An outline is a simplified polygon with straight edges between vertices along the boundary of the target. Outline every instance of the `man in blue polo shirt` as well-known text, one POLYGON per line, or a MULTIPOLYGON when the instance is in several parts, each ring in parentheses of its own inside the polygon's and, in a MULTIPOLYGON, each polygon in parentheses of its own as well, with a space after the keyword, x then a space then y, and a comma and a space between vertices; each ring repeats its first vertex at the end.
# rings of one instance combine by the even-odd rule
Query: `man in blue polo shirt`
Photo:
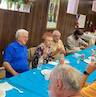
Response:
POLYGON ((24 72, 29 70, 28 61, 28 54, 27 47, 25 46, 28 40, 28 31, 27 31, 24 29, 20 29, 16 31, 16 41, 11 43, 11 45, 10 43, 4 51, 4 60, 3 64, 6 69, 6 77, 11 77, 19 74, 20 73, 24 72))

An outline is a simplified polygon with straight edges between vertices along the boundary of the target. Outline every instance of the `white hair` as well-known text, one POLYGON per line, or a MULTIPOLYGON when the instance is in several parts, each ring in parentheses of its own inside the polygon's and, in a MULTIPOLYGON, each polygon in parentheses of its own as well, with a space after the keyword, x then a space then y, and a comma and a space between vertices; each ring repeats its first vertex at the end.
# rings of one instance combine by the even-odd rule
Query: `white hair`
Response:
POLYGON ((24 33, 28 34, 29 32, 27 30, 23 29, 18 29, 16 32, 16 36, 15 34, 16 39, 21 35, 26 34, 24 33))
POLYGON ((53 36, 56 35, 61 35, 60 31, 58 30, 54 30, 52 34, 53 36))
POLYGON ((79 71, 72 67, 68 65, 62 66, 61 64, 57 66, 53 69, 52 73, 55 80, 58 80, 60 75, 61 78, 63 83, 63 86, 65 89, 78 91, 80 88, 81 77, 81 73, 79 71))

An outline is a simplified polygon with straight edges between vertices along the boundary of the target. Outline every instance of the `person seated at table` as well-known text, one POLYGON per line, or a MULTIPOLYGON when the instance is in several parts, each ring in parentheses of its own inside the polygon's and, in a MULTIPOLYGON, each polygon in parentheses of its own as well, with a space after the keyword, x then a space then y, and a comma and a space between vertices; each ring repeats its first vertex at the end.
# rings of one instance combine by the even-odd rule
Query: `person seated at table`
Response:
POLYGON ((61 34, 58 30, 54 30, 52 34, 53 38, 53 40, 51 46, 52 54, 54 59, 57 59, 61 56, 63 56, 63 58, 65 54, 66 56, 66 52, 62 41, 60 38, 61 38, 61 34))
POLYGON ((66 66, 59 64, 61 65, 57 65, 52 71, 50 77, 49 89, 50 97, 81 97, 79 93, 80 88, 81 76, 80 72, 78 71, 74 68, 68 65, 64 65, 66 66))
POLYGON ((82 41, 81 36, 84 34, 82 32, 77 29, 76 29, 73 34, 68 37, 67 40, 67 48, 68 52, 73 53, 77 51, 79 51, 87 47, 88 46, 88 42, 87 44, 83 39, 82 41))
POLYGON ((38 46, 37 47, 35 52, 32 58, 32 68, 36 68, 37 66, 41 64, 48 63, 48 61, 50 61, 52 59, 50 47, 51 44, 53 39, 51 33, 47 32, 49 33, 45 32, 47 33, 44 33, 43 38, 43 43, 42 43, 38 46))
POLYGON ((87 87, 86 85, 86 81, 88 77, 92 72, 96 70, 96 63, 93 62, 89 64, 87 69, 88 70, 84 71, 84 74, 82 78, 81 85, 81 89, 80 94, 84 97, 96 97, 96 81, 94 81, 91 85, 90 83, 87 87), (84 88, 84 86, 85 86, 85 87, 84 88))
POLYGON ((18 29, 16 32, 16 41, 15 41, 8 45, 4 51, 4 58, 3 56, 4 61, 3 64, 6 70, 6 77, 11 77, 19 74, 20 73, 24 72, 29 70, 28 61, 28 53, 27 49, 26 44, 28 40, 28 34, 29 32, 24 29, 18 29))
POLYGON ((89 46, 94 45, 96 41, 96 37, 94 33, 96 32, 93 30, 89 31, 85 31, 81 38, 85 40, 87 43, 88 41, 89 46))

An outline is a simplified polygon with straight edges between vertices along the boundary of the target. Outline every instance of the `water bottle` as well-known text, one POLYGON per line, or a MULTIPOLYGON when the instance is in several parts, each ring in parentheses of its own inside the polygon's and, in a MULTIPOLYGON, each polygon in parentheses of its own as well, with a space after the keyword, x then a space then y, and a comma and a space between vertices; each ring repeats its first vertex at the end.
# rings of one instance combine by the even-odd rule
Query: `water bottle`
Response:
POLYGON ((63 65, 64 65, 64 58, 60 58, 60 64, 63 65))
POLYGON ((37 69, 40 70, 42 69, 43 60, 42 56, 40 59, 39 57, 38 66, 37 64, 37 69))
POLYGON ((59 57, 59 63, 62 65, 64 65, 64 55, 62 53, 59 57))
POLYGON ((95 50, 93 49, 91 49, 91 54, 94 55, 95 55, 95 50))
POLYGON ((81 57, 82 56, 78 56, 77 63, 78 65, 80 63, 81 57))
POLYGON ((96 61, 95 60, 95 51, 96 50, 92 49, 91 61, 92 62, 96 61))
POLYGON ((95 56, 93 54, 91 57, 91 62, 94 62, 95 60, 95 56))
POLYGON ((94 49, 94 54, 96 60, 96 49, 94 49))

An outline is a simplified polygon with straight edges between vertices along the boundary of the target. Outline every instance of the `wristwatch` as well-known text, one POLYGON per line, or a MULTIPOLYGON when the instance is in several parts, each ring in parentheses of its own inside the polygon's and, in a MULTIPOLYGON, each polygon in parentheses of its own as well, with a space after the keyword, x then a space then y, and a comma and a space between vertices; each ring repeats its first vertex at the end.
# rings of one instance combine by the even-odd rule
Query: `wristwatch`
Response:
POLYGON ((91 74, 86 71, 84 71, 83 74, 87 75, 91 74))

